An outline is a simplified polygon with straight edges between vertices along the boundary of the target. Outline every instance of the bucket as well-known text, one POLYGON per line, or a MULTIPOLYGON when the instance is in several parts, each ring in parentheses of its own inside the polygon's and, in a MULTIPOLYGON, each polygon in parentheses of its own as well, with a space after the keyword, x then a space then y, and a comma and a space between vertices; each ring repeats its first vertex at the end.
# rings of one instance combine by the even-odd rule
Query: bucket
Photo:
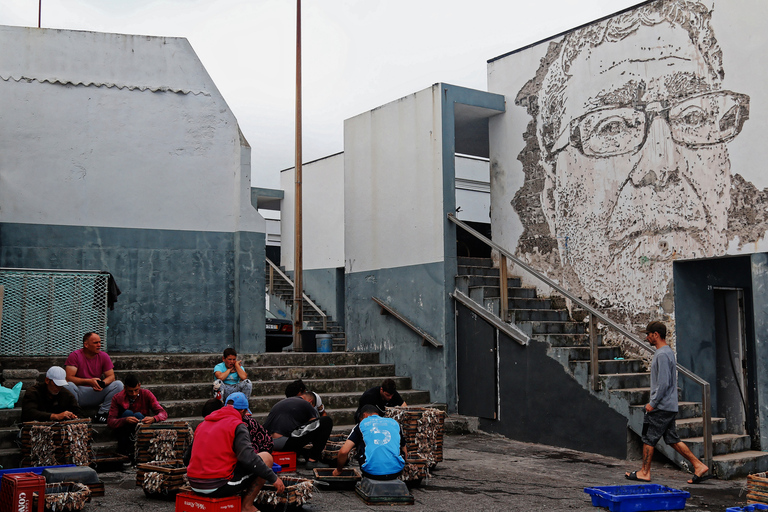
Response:
POLYGON ((316 336, 317 344, 317 352, 324 353, 328 353, 332 352, 332 334, 319 334, 316 336))

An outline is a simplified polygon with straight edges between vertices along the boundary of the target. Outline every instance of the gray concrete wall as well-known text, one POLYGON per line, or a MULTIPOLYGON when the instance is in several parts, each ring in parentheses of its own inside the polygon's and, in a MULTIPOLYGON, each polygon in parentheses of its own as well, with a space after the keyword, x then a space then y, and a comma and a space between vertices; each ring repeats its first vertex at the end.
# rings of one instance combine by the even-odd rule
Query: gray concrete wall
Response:
POLYGON ((517 440, 557 446, 622 458, 627 457, 627 419, 596 397, 586 392, 577 381, 567 374, 562 365, 547 355, 548 344, 534 340, 527 346, 522 346, 500 334, 499 347, 499 360, 503 365, 499 370, 499 389, 500 411, 498 420, 480 419, 480 427, 485 431, 498 433, 517 440))
POLYGON ((264 272, 255 262, 264 262, 264 233, 232 233, 0 223, 0 267, 105 270, 113 274, 121 292, 114 310, 108 312, 108 344, 110 352, 131 351, 162 352, 218 352, 231 345, 245 353, 262 352, 265 344, 264 319, 264 272))
POLYGON ((414 389, 430 390, 432 401, 445 402, 455 396, 455 368, 446 368, 445 350, 421 345, 421 337, 392 316, 380 314, 381 309, 370 297, 375 296, 385 301, 415 324, 439 340, 443 340, 445 331, 453 328, 452 317, 446 310, 444 272, 444 266, 441 262, 404 267, 356 272, 346 274, 346 325, 348 349, 353 350, 380 352, 382 363, 395 363, 397 374, 411 376, 414 389), (446 319, 451 320, 451 326, 446 325, 446 319))
POLYGON ((768 450, 768 374, 765 370, 768 366, 768 253, 752 254, 751 259, 752 287, 752 299, 754 315, 755 354, 751 364, 757 379, 756 386, 758 391, 755 406, 758 412, 758 421, 760 432, 760 442, 762 450, 768 450))
POLYGON ((312 269, 303 271, 303 283, 305 292, 312 298, 314 302, 339 324, 344 325, 345 312, 344 297, 345 290, 344 283, 344 269, 342 268, 312 269))

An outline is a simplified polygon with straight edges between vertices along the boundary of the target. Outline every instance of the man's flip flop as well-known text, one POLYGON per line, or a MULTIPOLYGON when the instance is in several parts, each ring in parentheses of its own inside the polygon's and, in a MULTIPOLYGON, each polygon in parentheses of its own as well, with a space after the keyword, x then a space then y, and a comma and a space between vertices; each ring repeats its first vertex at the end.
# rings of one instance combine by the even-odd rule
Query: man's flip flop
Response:
POLYGON ((636 481, 646 482, 650 482, 650 480, 640 479, 642 478, 637 477, 637 471, 634 471, 628 474, 625 474, 625 478, 629 480, 636 481))
POLYGON ((692 484, 698 484, 710 479, 715 478, 714 475, 708 473, 701 476, 694 475, 689 483, 692 484))

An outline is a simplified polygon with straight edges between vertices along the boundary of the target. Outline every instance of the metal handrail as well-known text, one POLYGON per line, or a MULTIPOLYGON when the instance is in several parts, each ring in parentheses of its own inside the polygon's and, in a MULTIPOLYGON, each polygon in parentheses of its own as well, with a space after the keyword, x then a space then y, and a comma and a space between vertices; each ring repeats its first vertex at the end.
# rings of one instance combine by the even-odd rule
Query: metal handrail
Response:
MULTIPOLYGON (((276 271, 290 286, 295 288, 293 281, 284 273, 267 257, 266 260, 270 266, 270 270, 269 289, 272 293, 274 284, 274 271, 276 271)), ((323 330, 327 330, 327 315, 302 291, 303 298, 321 315, 323 324, 323 330)))
POLYGON ((530 338, 527 334, 513 324, 506 323, 495 315, 485 309, 461 291, 457 289, 450 295, 456 300, 468 308, 477 315, 497 329, 505 333, 511 339, 523 346, 528 345, 530 338))
POLYGON ((422 346, 426 346, 427 342, 437 348, 441 348, 444 346, 437 339, 413 323, 400 313, 377 297, 373 296, 371 299, 390 314, 419 335, 422 339, 422 346))
MULTIPOLYGON (((585 310, 590 313, 590 374, 592 381, 593 389, 599 390, 599 374, 597 353, 596 318, 607 326, 620 333, 627 339, 643 350, 654 354, 656 350, 644 344, 626 329, 595 309, 560 285, 539 272, 497 244, 455 217, 452 213, 447 213, 448 220, 460 227, 473 236, 515 263, 519 267, 558 292, 585 310)), ((704 451, 705 464, 712 470, 712 438, 710 400, 710 384, 705 380, 678 363, 677 368, 679 372, 702 387, 702 408, 704 451)), ((507 289, 507 283, 501 282, 501 289, 507 289)), ((504 267, 506 267, 506 262, 502 260, 504 267)), ((501 272, 502 277, 506 272, 501 272)))

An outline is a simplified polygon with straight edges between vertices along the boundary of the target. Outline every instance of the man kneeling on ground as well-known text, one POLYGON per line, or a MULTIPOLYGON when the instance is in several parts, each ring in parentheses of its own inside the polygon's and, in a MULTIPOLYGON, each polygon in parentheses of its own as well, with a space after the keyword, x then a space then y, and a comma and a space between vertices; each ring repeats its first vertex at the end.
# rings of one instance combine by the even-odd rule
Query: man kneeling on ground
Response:
POLYGON ((402 471, 405 463, 404 459, 407 455, 407 450, 399 423, 391 418, 380 417, 378 409, 375 405, 368 404, 362 407, 360 411, 361 421, 352 431, 347 440, 339 451, 337 461, 337 468, 333 471, 333 476, 341 476, 342 470, 348 459, 349 453, 354 446, 363 475, 374 480, 391 480, 397 478, 402 471))
POLYGON ((187 466, 187 474, 190 485, 194 492, 211 497, 226 497, 242 494, 241 511, 246 512, 258 512, 253 502, 266 481, 273 484, 278 492, 283 492, 285 488, 284 484, 271 469, 273 458, 269 453, 261 452, 257 454, 254 450, 243 418, 246 413, 250 413, 246 396, 240 392, 229 395, 226 406, 212 412, 205 417, 203 422, 197 427, 192 445, 188 448, 183 461, 187 466))
POLYGON ((318 413, 311 404, 313 397, 310 393, 305 392, 295 397, 285 398, 273 406, 265 422, 264 426, 272 437, 275 451, 293 451, 299 453, 304 453, 304 446, 311 443, 312 447, 306 454, 306 469, 325 468, 330 467, 321 461, 322 454, 333 427, 333 422, 331 416, 323 416, 318 418, 318 413))

